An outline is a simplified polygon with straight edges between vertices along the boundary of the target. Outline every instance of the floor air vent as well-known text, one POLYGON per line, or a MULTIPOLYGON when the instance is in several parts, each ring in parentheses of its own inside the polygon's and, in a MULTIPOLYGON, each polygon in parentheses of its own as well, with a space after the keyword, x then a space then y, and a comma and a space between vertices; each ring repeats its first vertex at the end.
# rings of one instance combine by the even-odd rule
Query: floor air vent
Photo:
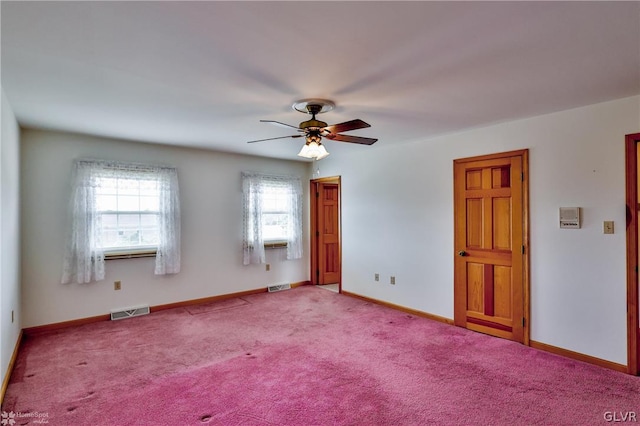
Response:
POLYGON ((143 305, 145 306, 141 306, 119 309, 111 311, 111 320, 117 320, 122 319, 149 314, 150 310, 148 305, 143 305))
POLYGON ((268 287, 268 292, 275 292, 279 291, 286 290, 290 289, 291 287, 289 283, 285 284, 281 284, 273 285, 268 287))

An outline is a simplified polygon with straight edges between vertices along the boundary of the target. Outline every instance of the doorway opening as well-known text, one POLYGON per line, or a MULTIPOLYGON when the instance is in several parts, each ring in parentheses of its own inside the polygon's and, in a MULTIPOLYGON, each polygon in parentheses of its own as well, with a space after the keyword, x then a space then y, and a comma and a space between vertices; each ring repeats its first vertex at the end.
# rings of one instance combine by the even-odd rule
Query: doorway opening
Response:
POLYGON ((328 286, 325 288, 342 293, 341 246, 341 178, 337 176, 310 180, 310 207, 311 275, 311 283, 315 285, 328 286))

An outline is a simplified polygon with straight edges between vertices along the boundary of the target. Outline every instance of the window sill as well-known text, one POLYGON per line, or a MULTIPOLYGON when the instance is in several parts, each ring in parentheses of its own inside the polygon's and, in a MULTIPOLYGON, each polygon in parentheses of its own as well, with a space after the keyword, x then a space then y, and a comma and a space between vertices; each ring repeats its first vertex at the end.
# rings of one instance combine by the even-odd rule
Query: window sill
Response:
POLYGON ((143 250, 121 251, 113 251, 105 253, 105 260, 129 259, 134 258, 139 258, 156 257, 157 249, 149 249, 147 250, 143 250))
POLYGON ((264 244, 264 248, 267 249, 272 249, 285 248, 289 245, 288 244, 286 241, 282 242, 274 241, 276 242, 265 242, 264 244))

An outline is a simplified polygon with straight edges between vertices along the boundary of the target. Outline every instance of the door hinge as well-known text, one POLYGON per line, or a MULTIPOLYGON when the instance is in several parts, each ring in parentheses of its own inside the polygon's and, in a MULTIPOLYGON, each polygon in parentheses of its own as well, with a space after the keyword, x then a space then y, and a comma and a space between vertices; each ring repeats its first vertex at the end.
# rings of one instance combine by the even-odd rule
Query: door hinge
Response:
POLYGON ((524 328, 526 324, 526 320, 523 316, 522 321, 522 325, 524 328))
POLYGON ((521 181, 524 181, 525 179, 525 173, 523 172, 521 172, 521 181))
POLYGON ((319 277, 319 269, 317 269, 316 272, 316 276, 319 277))
POLYGON ((521 248, 521 253, 524 254, 525 254, 525 247, 523 244, 521 248))
POLYGON ((316 192, 316 198, 319 198, 319 192, 316 192))
POLYGON ((320 233, 317 229, 316 233, 316 237, 319 237, 320 235, 320 233))

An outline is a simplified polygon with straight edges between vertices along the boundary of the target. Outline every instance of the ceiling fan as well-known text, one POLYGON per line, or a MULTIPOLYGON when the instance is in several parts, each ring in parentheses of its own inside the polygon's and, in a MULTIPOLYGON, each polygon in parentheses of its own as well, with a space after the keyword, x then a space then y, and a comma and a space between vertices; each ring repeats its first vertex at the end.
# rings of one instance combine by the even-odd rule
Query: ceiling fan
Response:
POLYGON ((340 134, 343 132, 370 127, 369 124, 359 119, 356 119, 341 123, 332 125, 327 125, 327 123, 316 119, 316 115, 330 111, 335 108, 335 103, 331 101, 322 99, 304 99, 293 103, 292 108, 303 113, 309 114, 313 117, 306 121, 301 122, 298 127, 277 121, 273 120, 260 120, 260 122, 271 123, 277 125, 295 129, 298 133, 293 135, 262 139, 249 141, 248 143, 253 143, 286 138, 296 138, 305 137, 306 142, 298 155, 306 158, 321 159, 329 155, 321 141, 323 137, 333 141, 371 145, 378 139, 340 134))

